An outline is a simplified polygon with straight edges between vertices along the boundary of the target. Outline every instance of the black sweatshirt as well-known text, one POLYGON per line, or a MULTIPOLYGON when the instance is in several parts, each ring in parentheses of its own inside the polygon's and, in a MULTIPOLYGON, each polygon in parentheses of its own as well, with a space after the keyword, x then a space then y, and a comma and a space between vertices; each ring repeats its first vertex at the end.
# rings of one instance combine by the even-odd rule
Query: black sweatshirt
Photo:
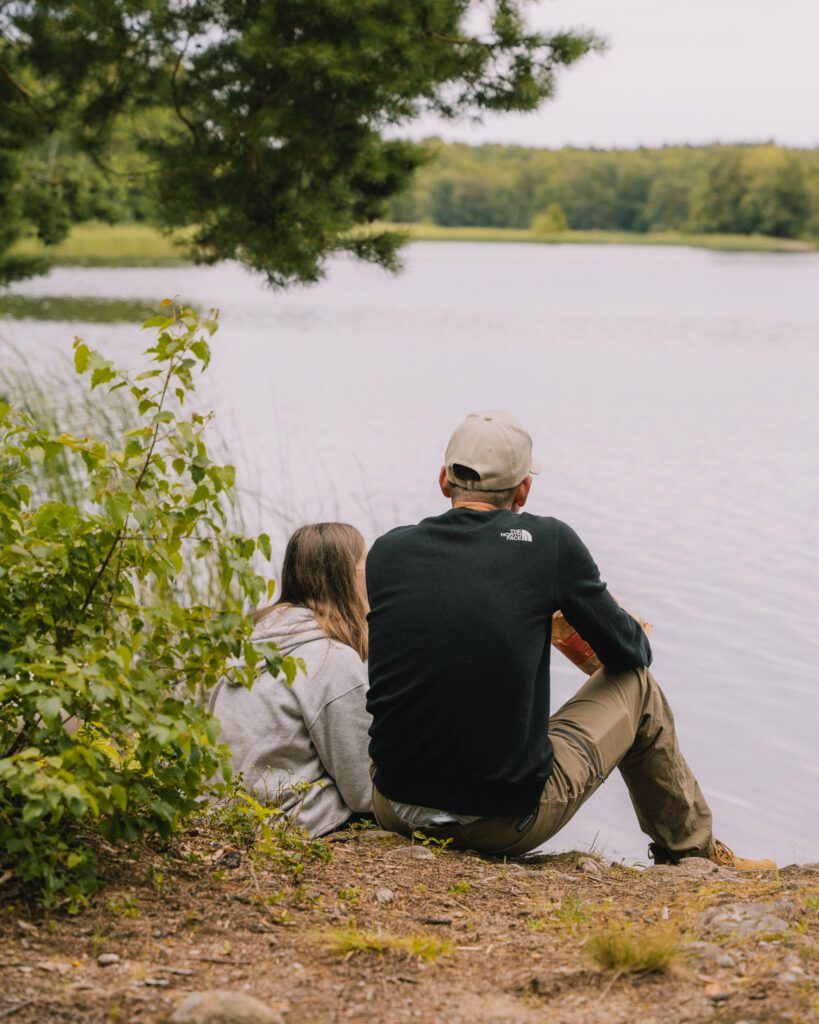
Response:
POLYGON ((651 650, 640 625, 612 599, 588 550, 570 527, 556 519, 502 510, 484 511, 456 508, 412 526, 397 528, 378 539, 368 555, 366 570, 369 601, 369 710, 372 715, 370 754, 376 766, 375 785, 387 798, 468 816, 522 816, 532 811, 553 768, 553 750, 548 734, 550 699, 549 659, 552 614, 558 609, 592 647, 605 666, 616 671, 650 664, 651 650))

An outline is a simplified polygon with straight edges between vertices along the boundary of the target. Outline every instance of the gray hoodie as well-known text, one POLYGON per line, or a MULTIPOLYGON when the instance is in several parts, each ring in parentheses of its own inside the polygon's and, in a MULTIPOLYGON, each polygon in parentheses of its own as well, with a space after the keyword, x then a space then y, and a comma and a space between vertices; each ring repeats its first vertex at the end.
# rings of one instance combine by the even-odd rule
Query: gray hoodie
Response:
POLYGON ((280 806, 313 836, 324 835, 341 825, 354 812, 371 811, 371 785, 368 757, 370 715, 366 712, 367 668, 351 647, 326 637, 309 609, 286 606, 274 607, 256 626, 253 639, 259 642, 273 642, 282 654, 291 654, 305 661, 306 673, 299 672, 291 688, 265 671, 249 689, 223 678, 212 691, 208 707, 222 725, 222 739, 230 745, 234 771, 242 774, 245 786, 263 800, 280 806), (294 790, 295 783, 314 783, 306 793, 294 790))

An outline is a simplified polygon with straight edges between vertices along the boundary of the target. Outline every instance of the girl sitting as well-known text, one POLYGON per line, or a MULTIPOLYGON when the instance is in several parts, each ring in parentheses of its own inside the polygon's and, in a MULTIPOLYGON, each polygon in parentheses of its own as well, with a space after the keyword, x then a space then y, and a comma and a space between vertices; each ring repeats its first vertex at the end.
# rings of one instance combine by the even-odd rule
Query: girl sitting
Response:
POLYGON ((361 534, 351 526, 338 523, 321 523, 300 527, 289 540, 284 556, 280 595, 275 604, 255 612, 254 640, 274 643, 282 655, 292 655, 303 660, 306 672, 299 671, 292 686, 266 672, 248 689, 223 678, 211 693, 209 708, 222 724, 222 738, 230 745, 234 770, 258 799, 278 805, 314 838, 330 832, 372 808, 368 753, 370 717, 365 708, 367 684, 367 602, 364 578, 365 545, 361 534))

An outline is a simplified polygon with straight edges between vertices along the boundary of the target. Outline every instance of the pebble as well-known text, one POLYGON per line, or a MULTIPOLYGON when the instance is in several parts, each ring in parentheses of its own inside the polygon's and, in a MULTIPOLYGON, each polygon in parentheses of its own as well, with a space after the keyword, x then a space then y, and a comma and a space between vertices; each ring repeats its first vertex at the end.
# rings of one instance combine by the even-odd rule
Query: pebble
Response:
POLYGON ((120 958, 118 954, 114 953, 102 953, 97 958, 97 962, 100 967, 105 967, 114 965, 120 962, 120 958))
POLYGON ((175 1009, 168 1019, 169 1024, 285 1024, 282 1015, 254 997, 238 991, 215 989, 194 992, 187 996, 175 1009))
POLYGON ((601 865, 595 860, 589 857, 583 857, 576 862, 575 869, 577 871, 594 876, 600 876, 603 872, 601 865))
POLYGON ((225 850, 214 863, 215 867, 223 869, 236 869, 240 867, 242 862, 242 853, 238 850, 225 850))
POLYGON ((722 953, 715 957, 715 962, 718 967, 728 968, 732 968, 736 965, 733 957, 726 953, 722 953))
POLYGON ((720 1003, 728 1001, 733 994, 730 990, 727 990, 720 986, 715 984, 713 984, 706 987, 706 994, 709 1000, 713 1003, 720 1003))
POLYGON ((792 984, 798 981, 799 979, 798 975, 792 970, 783 972, 782 972, 776 976, 776 980, 780 983, 785 984, 792 984))
POLYGON ((395 897, 392 890, 384 887, 376 889, 374 894, 376 901, 383 904, 387 904, 393 902, 395 897))
POLYGON ((416 845, 411 846, 405 846, 389 852, 388 856, 405 858, 419 860, 434 860, 436 855, 427 847, 416 845))

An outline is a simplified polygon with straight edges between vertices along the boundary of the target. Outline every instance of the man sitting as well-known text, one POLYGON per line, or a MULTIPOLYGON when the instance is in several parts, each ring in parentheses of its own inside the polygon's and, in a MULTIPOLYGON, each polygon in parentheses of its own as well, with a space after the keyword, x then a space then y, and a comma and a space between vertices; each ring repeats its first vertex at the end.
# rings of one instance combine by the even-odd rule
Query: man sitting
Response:
POLYGON ((530 436, 509 413, 493 410, 470 414, 452 435, 440 473, 440 490, 453 504, 446 513, 387 533, 373 544, 366 566, 369 601, 370 752, 374 765, 373 809, 381 827, 409 836, 418 828, 430 836, 498 856, 520 855, 541 845, 563 827, 616 766, 624 778, 642 830, 651 838, 650 853, 658 864, 696 855, 742 870, 776 869, 773 862, 740 859, 713 836, 711 811, 680 750, 669 705, 650 672, 651 650, 642 626, 612 599, 587 548, 569 526, 556 519, 522 513, 536 472, 530 436), (550 718, 550 645, 552 616, 559 610, 595 651, 603 666, 550 718))

